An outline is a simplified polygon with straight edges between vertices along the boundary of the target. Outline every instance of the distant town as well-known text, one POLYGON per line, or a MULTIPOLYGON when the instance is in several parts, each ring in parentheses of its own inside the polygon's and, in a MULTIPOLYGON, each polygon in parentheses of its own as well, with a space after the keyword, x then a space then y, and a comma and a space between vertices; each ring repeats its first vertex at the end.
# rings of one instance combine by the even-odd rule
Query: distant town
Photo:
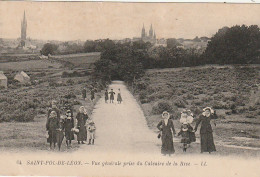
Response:
MULTIPOLYGON (((4 54, 13 53, 39 53, 42 48, 46 43, 50 43, 54 44, 58 46, 58 51, 64 51, 68 45, 72 45, 83 46, 86 41, 78 40, 69 41, 47 40, 43 40, 33 39, 28 36, 31 34, 27 34, 27 22, 26 13, 24 10, 23 18, 21 22, 21 35, 16 39, 0 38, 0 53, 4 54)), ((142 41, 146 43, 147 42, 156 47, 161 46, 167 47, 167 42, 174 42, 177 48, 181 48, 186 49, 192 48, 204 50, 207 46, 207 44, 210 40, 210 38, 205 36, 200 37, 196 36, 195 38, 191 39, 187 39, 174 37, 170 38, 157 38, 156 36, 155 29, 151 23, 148 33, 147 33, 144 23, 140 32, 139 36, 131 38, 126 38, 118 40, 109 39, 116 43, 132 43, 138 41, 142 41)), ((86 40, 88 41, 101 42, 108 39, 97 39, 95 40, 86 40)))

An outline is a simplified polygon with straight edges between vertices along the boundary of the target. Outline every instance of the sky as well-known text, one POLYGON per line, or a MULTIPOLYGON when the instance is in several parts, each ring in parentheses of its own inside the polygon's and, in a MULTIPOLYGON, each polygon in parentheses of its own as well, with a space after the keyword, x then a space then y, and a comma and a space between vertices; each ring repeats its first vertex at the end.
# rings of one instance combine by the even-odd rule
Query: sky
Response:
POLYGON ((74 40, 103 39, 105 38, 116 39, 140 37, 143 24, 144 23, 147 33, 152 23, 158 38, 193 38, 197 36, 206 36, 210 37, 216 33, 218 29, 227 26, 240 25, 244 24, 249 25, 256 25, 260 26, 260 4, 234 4, 212 3, 136 3, 80 2, 15 2, 0 1, 0 38, 20 38, 21 22, 24 10, 26 12, 27 24, 27 36, 34 39, 49 40, 59 40, 63 41, 74 40))

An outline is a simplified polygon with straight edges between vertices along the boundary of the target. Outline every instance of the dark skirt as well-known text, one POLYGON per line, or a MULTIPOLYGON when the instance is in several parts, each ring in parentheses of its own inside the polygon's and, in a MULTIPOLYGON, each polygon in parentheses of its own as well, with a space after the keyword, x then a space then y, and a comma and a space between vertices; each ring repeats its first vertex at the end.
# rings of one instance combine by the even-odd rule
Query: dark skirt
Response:
POLYGON ((49 130, 48 133, 49 137, 47 138, 47 142, 50 143, 56 143, 57 141, 56 137, 57 139, 57 131, 55 130, 49 130))
POLYGON ((85 126, 78 127, 79 129, 79 133, 77 135, 77 141, 86 141, 87 137, 87 133, 86 128, 85 126))
POLYGON ((216 151, 216 150, 213 138, 213 134, 210 132, 206 133, 200 134, 201 138, 201 152, 211 152, 216 151))
POLYGON ((66 140, 74 140, 74 133, 75 132, 71 131, 71 129, 66 130, 65 128, 65 134, 66 140))
POLYGON ((57 138, 57 142, 58 146, 60 149, 63 139, 64 139, 64 135, 63 131, 57 130, 56 138, 57 136, 56 140, 57 138))
POLYGON ((190 138, 188 137, 184 137, 181 139, 181 143, 188 144, 190 144, 190 138))
POLYGON ((173 143, 173 139, 171 137, 167 137, 167 136, 163 138, 162 137, 162 142, 161 153, 164 154, 173 154, 175 151, 173 143))
POLYGON ((105 99, 107 102, 108 98, 108 95, 105 95, 105 99))
POLYGON ((95 98, 95 96, 93 95, 91 95, 91 100, 94 100, 95 98))
POLYGON ((121 94, 118 94, 117 99, 117 101, 120 101, 121 103, 122 99, 121 94))
POLYGON ((192 142, 196 142, 196 139, 195 132, 190 132, 189 134, 190 144, 192 142))

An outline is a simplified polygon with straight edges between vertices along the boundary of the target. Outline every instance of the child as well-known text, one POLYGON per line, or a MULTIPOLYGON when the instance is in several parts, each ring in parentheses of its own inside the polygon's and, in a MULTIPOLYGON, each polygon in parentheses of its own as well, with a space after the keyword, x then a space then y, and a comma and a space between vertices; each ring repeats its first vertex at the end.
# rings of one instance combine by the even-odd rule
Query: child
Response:
POLYGON ((187 146, 190 142, 189 133, 190 132, 188 127, 188 123, 187 122, 183 122, 181 128, 180 132, 178 134, 179 137, 181 134, 182 140, 181 138, 181 143, 183 143, 183 152, 186 152, 187 146))
POLYGON ((87 121, 87 128, 88 134, 87 132, 89 141, 88 145, 90 145, 91 144, 91 140, 92 140, 92 145, 94 145, 95 133, 96 127, 94 121, 93 122, 92 118, 89 118, 87 121))
POLYGON ((191 125, 193 121, 193 117, 191 111, 189 110, 184 109, 181 114, 180 122, 183 124, 184 123, 186 123, 188 127, 189 131, 187 132, 189 132, 189 136, 190 140, 188 144, 190 147, 190 143, 192 142, 195 142, 196 141, 195 132, 194 134, 193 129, 191 125))
POLYGON ((59 124, 59 120, 57 114, 57 112, 55 111, 51 111, 49 115, 48 116, 46 124, 46 130, 48 131, 48 135, 47 142, 50 143, 50 149, 52 149, 52 145, 53 145, 53 149, 55 149, 56 144, 57 140, 57 135, 56 135, 57 133, 56 129, 58 129, 59 124))
POLYGON ((56 132, 56 137, 59 150, 60 151, 61 146, 64 136, 64 117, 61 117, 59 121, 58 128, 56 130, 57 134, 56 132))
POLYGON ((74 126, 74 121, 71 110, 67 110, 66 115, 64 122, 65 135, 66 139, 66 143, 67 147, 71 146, 71 141, 74 140, 74 134, 73 130, 74 126))
POLYGON ((119 88, 118 90, 118 93, 117 98, 118 104, 121 104, 122 100, 121 92, 119 88))
POLYGON ((110 97, 110 103, 113 103, 114 99, 114 95, 115 93, 112 88, 110 92, 109 91, 110 97))

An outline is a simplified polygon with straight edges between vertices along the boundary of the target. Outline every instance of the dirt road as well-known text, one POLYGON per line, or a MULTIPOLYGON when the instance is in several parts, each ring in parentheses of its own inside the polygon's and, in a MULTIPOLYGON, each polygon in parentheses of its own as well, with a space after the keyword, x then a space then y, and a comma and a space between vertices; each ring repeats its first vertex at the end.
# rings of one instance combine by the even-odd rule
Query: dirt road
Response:
POLYGON ((134 98, 132 94, 128 91, 126 87, 121 81, 115 81, 110 85, 109 90, 112 88, 116 94, 115 97, 114 103, 106 103, 103 96, 96 105, 94 110, 91 116, 95 122, 97 128, 96 133, 96 141, 94 146, 82 146, 82 150, 92 151, 97 152, 106 152, 139 153, 153 153, 158 154, 160 153, 160 149, 159 145, 160 141, 156 138, 156 134, 151 131, 147 126, 145 118, 141 109, 134 98), (116 102, 117 94, 119 88, 120 88, 123 101, 120 105, 116 102))

